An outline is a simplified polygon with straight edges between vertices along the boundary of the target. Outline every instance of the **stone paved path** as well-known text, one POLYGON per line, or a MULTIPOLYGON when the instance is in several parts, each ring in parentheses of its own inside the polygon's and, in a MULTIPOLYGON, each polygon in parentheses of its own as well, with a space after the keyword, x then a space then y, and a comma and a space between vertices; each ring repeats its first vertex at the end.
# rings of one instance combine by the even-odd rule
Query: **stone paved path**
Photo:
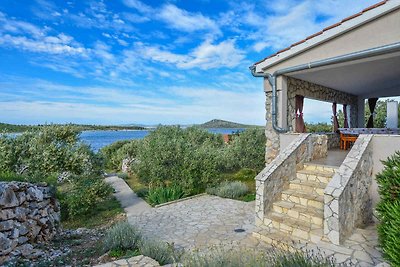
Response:
POLYGON ((119 200, 127 215, 127 216, 132 215, 139 215, 143 213, 152 209, 150 205, 142 199, 137 196, 126 183, 124 180, 116 176, 106 177, 105 181, 111 185, 115 190, 115 197, 119 200))
POLYGON ((145 236, 162 240, 172 243, 179 247, 183 247, 187 249, 194 248, 208 247, 214 245, 239 245, 249 247, 254 247, 258 245, 259 241, 251 235, 254 228, 254 202, 244 202, 207 195, 198 197, 164 206, 157 208, 138 216, 128 214, 128 221, 139 228, 145 236), (243 229, 243 232, 235 232, 235 229, 243 229))
MULTIPOLYGON (((256 231, 254 220, 254 202, 244 202, 207 195, 197 197, 156 208, 152 208, 142 200, 137 197, 123 180, 117 177, 109 177, 107 181, 117 190, 116 197, 120 200, 126 211, 129 222, 139 228, 145 237, 165 241, 186 249, 208 249, 213 246, 237 247, 263 250, 271 248, 268 244, 253 237, 252 233, 256 231), (235 232, 235 229, 243 229, 243 232, 235 232)), ((353 235, 347 240, 343 246, 338 246, 323 242, 317 245, 309 244, 306 248, 323 251, 327 256, 334 255, 338 263, 346 262, 356 266, 374 266, 383 260, 377 248, 378 244, 376 226, 371 226, 365 229, 357 229, 353 235)), ((300 243, 298 247, 302 247, 300 243)))

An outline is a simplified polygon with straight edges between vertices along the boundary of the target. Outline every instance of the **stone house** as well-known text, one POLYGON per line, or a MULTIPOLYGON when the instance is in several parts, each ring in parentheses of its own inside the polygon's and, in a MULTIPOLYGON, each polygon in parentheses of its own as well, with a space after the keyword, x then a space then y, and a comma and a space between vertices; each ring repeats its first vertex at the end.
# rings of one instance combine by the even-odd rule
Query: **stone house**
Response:
POLYGON ((256 235, 272 242, 283 240, 289 236, 291 239, 316 243, 322 240, 336 244, 341 244, 358 228, 362 228, 374 222, 374 207, 378 199, 375 176, 383 167, 381 161, 400 149, 400 136, 397 131, 377 133, 372 131, 359 135, 357 140, 349 151, 339 151, 339 134, 305 134, 303 115, 304 98, 308 98, 332 103, 334 119, 338 108, 343 108, 346 128, 365 128, 365 100, 369 102, 371 110, 379 97, 400 96, 400 0, 390 0, 380 2, 357 13, 259 61, 250 67, 253 76, 263 77, 266 100, 266 167, 256 178, 256 225, 265 232, 259 231, 256 235))

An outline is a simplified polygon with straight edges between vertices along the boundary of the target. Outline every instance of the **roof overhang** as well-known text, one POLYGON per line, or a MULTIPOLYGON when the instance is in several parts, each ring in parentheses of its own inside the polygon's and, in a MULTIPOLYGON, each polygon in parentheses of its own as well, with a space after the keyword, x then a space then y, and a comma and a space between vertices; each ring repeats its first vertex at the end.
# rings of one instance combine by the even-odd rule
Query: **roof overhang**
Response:
POLYGON ((390 0, 381 2, 371 7, 365 9, 361 12, 343 20, 339 23, 333 25, 315 34, 310 36, 303 40, 294 44, 289 47, 278 52, 254 64, 257 72, 262 72, 269 68, 315 47, 337 37, 380 17, 397 9, 400 8, 400 0, 390 0))
POLYGON ((344 92, 366 98, 375 97, 381 97, 400 96, 400 52, 393 53, 342 63, 304 70, 285 74, 287 76, 303 80, 338 90, 344 92))

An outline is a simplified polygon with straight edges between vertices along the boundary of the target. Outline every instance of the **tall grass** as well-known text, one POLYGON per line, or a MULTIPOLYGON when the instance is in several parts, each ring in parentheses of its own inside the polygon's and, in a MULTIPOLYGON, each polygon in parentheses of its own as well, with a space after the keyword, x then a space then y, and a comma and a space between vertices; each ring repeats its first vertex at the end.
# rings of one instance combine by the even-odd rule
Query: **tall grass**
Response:
POLYGON ((146 200, 153 206, 175 200, 183 198, 185 194, 181 186, 173 185, 175 186, 163 187, 159 187, 153 188, 148 191, 148 194, 146 200))
POLYGON ((205 191, 209 194, 215 195, 226 198, 238 198, 245 195, 249 192, 249 189, 247 185, 242 182, 238 181, 235 181, 231 182, 227 181, 220 184, 220 185, 216 187, 209 188, 205 191))

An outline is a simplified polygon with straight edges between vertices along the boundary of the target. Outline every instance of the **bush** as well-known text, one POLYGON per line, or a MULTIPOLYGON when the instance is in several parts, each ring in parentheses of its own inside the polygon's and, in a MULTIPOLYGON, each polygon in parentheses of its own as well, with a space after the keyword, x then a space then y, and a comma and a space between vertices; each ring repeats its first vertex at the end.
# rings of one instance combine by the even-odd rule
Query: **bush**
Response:
POLYGON ((238 136, 234 137, 231 143, 226 156, 225 156, 227 161, 226 166, 230 169, 250 168, 258 172, 265 167, 265 149, 266 139, 264 131, 264 128, 251 128, 239 134, 238 136))
POLYGON ((239 181, 229 182, 227 181, 220 184, 220 185, 216 187, 209 188, 205 191, 209 194, 215 195, 226 198, 231 198, 235 199, 245 195, 249 192, 247 185, 239 181))
POLYGON ((184 191, 183 191, 182 187, 175 185, 176 186, 162 187, 157 187, 149 190, 146 198, 149 203, 153 206, 171 201, 183 198, 185 195, 184 191))
POLYGON ((132 225, 125 221, 123 222, 118 222, 107 231, 104 240, 104 247, 106 251, 114 250, 116 251, 120 251, 133 250, 137 248, 142 236, 140 234, 132 225))
POLYGON ((111 197, 113 191, 112 187, 104 182, 101 178, 91 177, 82 177, 74 179, 71 185, 71 189, 63 194, 60 199, 63 212, 64 210, 64 218, 68 216, 72 218, 87 213, 90 209, 94 207, 99 203, 111 197))
POLYGON ((161 265, 171 264, 174 263, 178 262, 180 258, 182 255, 182 253, 175 249, 174 246, 167 243, 151 240, 143 239, 140 243, 139 248, 139 252, 143 255, 151 258, 155 260, 161 265))
POLYGON ((313 123, 315 124, 306 123, 306 131, 310 133, 328 133, 333 132, 333 126, 332 124, 324 123, 313 123))
POLYGON ((43 175, 45 174, 38 174, 38 173, 30 175, 18 174, 17 174, 13 172, 9 172, 5 171, 7 172, 0 172, 0 181, 7 181, 5 182, 15 181, 33 183, 37 183, 44 182, 50 185, 55 186, 56 186, 57 182, 57 175, 53 174, 43 175))
POLYGON ((400 152, 397 153, 383 162, 385 167, 382 172, 377 175, 376 177, 379 187, 378 191, 380 195, 380 200, 376 208, 380 222, 378 226, 379 241, 383 251, 384 258, 388 260, 393 266, 400 266, 400 253, 399 255, 400 247, 400 152))
POLYGON ((135 192, 138 197, 145 198, 147 197, 149 193, 149 189, 145 188, 142 188, 135 191, 135 192))
POLYGON ((210 133, 205 130, 194 127, 183 129, 179 127, 169 126, 163 126, 158 128, 143 139, 139 149, 138 158, 138 163, 134 165, 133 169, 143 183, 164 184, 171 182, 181 185, 187 194, 192 194, 203 191, 208 184, 215 178, 222 168, 219 156, 219 150, 224 148, 223 140, 221 136, 210 133))
POLYGON ((335 266, 334 261, 332 257, 327 257, 319 252, 312 253, 299 251, 295 252, 290 252, 281 250, 273 249, 266 253, 263 253, 255 250, 231 249, 227 249, 217 247, 210 249, 208 253, 197 253, 193 252, 184 256, 181 261, 183 266, 192 267, 239 267, 243 266, 254 267, 286 267, 290 266, 303 267, 326 267, 335 266))
POLYGON ((104 147, 100 150, 100 154, 103 158, 106 169, 113 170, 119 170, 122 162, 123 161, 119 162, 115 158, 118 150, 123 146, 129 143, 131 141, 127 140, 120 140, 122 141, 117 141, 109 145, 104 147))
POLYGON ((88 146, 79 141, 79 133, 74 126, 58 126, 50 125, 42 127, 38 130, 27 132, 15 137, 12 137, 4 135, 0 136, 0 170, 7 172, 12 172, 20 174, 32 175, 39 174, 43 175, 54 174, 59 174, 65 172, 77 175, 88 175, 99 174, 101 165, 99 160, 88 146))
POLYGON ((124 141, 118 141, 101 149, 100 153, 102 156, 105 163, 105 167, 110 170, 117 171, 121 170, 122 163, 124 159, 130 158, 132 159, 137 157, 139 146, 141 140, 126 140, 124 141))

